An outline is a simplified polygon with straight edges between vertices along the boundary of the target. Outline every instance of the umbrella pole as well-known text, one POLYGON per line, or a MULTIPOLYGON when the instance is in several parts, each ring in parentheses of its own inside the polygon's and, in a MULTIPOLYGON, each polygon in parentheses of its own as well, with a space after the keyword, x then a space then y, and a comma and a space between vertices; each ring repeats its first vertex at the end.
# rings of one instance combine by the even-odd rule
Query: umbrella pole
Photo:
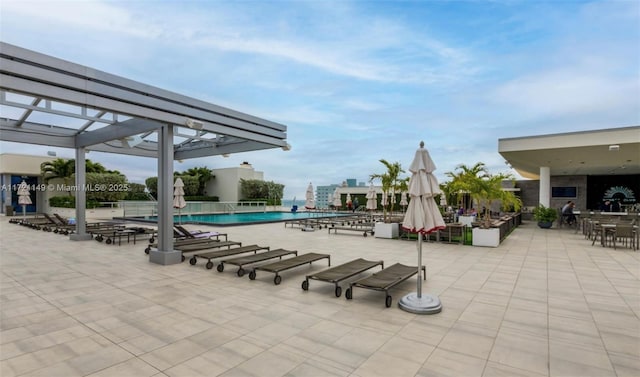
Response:
POLYGON ((23 204, 22 206, 23 218, 27 217, 26 216, 26 205, 23 204))
POLYGON ((421 277, 422 257, 422 245, 423 241, 422 239, 423 235, 420 233, 418 233, 418 239, 417 243, 418 251, 418 263, 417 284, 417 297, 420 298, 422 297, 422 281, 421 277))

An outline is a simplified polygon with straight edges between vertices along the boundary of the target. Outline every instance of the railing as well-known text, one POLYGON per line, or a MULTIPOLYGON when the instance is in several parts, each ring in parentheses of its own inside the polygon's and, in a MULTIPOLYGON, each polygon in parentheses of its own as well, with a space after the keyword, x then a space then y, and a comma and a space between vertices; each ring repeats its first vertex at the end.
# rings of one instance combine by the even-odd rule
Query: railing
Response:
MULTIPOLYGON (((267 202, 263 201, 222 202, 195 202, 189 201, 184 208, 180 209, 174 208, 172 213, 176 214, 187 215, 221 213, 254 212, 266 212, 266 206, 267 202)), ((157 202, 147 201, 120 201, 119 203, 124 211, 124 217, 143 217, 156 216, 158 212, 157 206, 157 202)))

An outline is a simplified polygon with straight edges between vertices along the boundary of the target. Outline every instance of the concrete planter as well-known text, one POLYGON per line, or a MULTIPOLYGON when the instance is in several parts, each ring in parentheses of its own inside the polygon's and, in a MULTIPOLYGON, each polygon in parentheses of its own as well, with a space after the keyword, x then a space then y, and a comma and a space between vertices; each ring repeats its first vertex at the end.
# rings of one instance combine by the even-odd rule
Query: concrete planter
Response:
POLYGON ((496 228, 485 229, 479 228, 472 228, 472 235, 473 239, 472 244, 473 246, 490 247, 498 247, 500 243, 500 230, 496 228))
POLYGON ((376 222, 374 229, 375 234, 374 234, 376 238, 382 238, 395 239, 399 237, 399 223, 392 223, 376 222))

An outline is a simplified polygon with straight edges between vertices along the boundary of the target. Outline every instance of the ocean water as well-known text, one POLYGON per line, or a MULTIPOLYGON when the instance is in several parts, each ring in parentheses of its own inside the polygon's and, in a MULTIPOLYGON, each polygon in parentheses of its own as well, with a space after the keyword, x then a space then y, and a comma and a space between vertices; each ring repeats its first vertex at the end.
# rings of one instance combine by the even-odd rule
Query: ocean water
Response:
POLYGON ((282 201, 282 205, 281 206, 285 208, 291 208, 293 205, 297 205, 299 209, 304 207, 305 200, 287 200, 283 199, 282 201))

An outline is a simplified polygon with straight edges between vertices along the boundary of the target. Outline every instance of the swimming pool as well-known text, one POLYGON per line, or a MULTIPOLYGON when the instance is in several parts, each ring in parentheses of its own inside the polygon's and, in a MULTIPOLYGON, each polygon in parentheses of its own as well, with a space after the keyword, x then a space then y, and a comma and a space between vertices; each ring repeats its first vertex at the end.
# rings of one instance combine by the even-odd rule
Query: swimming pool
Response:
MULTIPOLYGON (((331 218, 341 216, 349 216, 349 214, 344 214, 331 212, 321 213, 297 212, 249 212, 245 213, 225 214, 203 214, 174 216, 174 223, 185 223, 215 225, 241 225, 280 222, 290 220, 300 220, 312 218, 331 218)), ((150 217, 145 217, 145 220, 153 221, 157 221, 157 215, 150 217)))

